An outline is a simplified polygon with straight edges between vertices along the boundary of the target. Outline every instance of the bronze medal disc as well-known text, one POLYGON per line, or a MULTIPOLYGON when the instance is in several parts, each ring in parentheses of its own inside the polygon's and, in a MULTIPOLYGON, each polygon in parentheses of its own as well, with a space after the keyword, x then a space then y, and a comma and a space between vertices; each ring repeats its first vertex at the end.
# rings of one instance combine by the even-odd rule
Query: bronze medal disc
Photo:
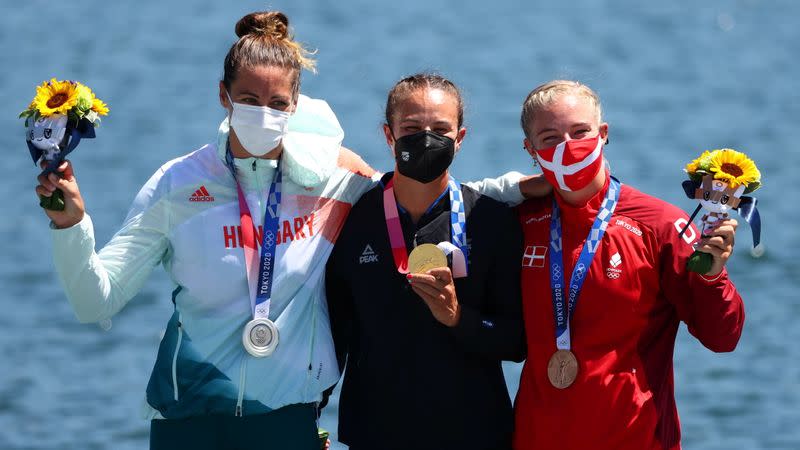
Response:
POLYGON ((410 273, 424 273, 433 268, 447 267, 447 258, 442 250, 433 244, 421 244, 413 249, 408 258, 408 267, 410 273))
POLYGON ((578 371, 578 363, 574 354, 568 350, 557 350, 552 356, 549 361, 547 370, 549 380, 553 386, 559 389, 563 389, 569 387, 576 379, 578 371))

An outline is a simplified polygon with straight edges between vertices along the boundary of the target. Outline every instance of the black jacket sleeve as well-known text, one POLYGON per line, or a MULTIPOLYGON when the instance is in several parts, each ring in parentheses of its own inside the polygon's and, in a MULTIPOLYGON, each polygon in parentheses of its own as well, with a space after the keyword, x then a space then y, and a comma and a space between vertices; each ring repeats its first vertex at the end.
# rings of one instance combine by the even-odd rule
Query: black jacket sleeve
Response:
POLYGON ((494 246, 493 260, 489 270, 483 311, 469 305, 461 304, 461 316, 458 325, 452 329, 456 337, 471 351, 491 359, 522 361, 525 357, 526 349, 522 311, 520 279, 520 267, 522 255, 522 234, 520 226, 511 209, 504 208, 493 219, 498 231, 490 236, 473 236, 472 239, 494 239, 494 246))
MULTIPOLYGON (((351 292, 346 281, 342 274, 341 266, 343 258, 340 254, 347 250, 340 242, 334 249, 326 264, 325 285, 330 324, 339 371, 343 374, 348 358, 353 358, 353 343, 355 338, 354 329, 354 304, 351 292)), ((323 398, 320 406, 320 410, 327 405, 329 398, 332 394, 336 384, 323 391, 323 398)))
POLYGON ((354 313, 353 298, 345 280, 337 269, 337 260, 341 259, 338 255, 344 250, 340 245, 335 247, 326 265, 326 276, 325 281, 327 301, 332 335, 334 342, 335 351, 340 373, 343 373, 353 336, 353 321, 354 313))

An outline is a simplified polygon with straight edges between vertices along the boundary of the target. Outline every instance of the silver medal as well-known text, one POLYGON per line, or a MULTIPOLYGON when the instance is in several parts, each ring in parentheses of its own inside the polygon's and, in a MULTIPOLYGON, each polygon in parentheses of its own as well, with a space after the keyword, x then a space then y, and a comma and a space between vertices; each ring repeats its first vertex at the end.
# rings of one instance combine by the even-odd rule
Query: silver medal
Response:
POLYGON ((255 357, 265 357, 271 355, 277 346, 279 341, 279 334, 277 326, 271 320, 264 318, 258 318, 248 322, 243 331, 242 341, 244 346, 248 353, 255 357))

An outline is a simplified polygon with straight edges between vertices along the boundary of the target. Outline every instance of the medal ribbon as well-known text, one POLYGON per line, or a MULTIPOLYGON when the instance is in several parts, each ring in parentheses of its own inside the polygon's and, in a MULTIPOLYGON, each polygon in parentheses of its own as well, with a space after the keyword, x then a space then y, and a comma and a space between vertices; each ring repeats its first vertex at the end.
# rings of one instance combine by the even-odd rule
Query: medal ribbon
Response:
MULTIPOLYGON (((450 205, 451 238, 450 242, 442 242, 436 245, 447 255, 452 255, 453 271, 453 277, 458 278, 467 276, 468 249, 466 243, 466 221, 464 204, 459 182, 458 184, 451 176, 448 181, 448 186, 450 205)), ((408 255, 403 234, 393 188, 393 179, 390 179, 384 188, 383 197, 383 202, 386 224, 395 264, 399 273, 408 274, 408 255)))
POLYGON ((279 224, 279 207, 281 200, 282 175, 279 161, 273 181, 270 186, 263 225, 263 231, 260 258, 256 256, 256 231, 245 195, 235 174, 235 169, 230 151, 227 152, 226 159, 236 182, 242 233, 242 243, 245 255, 245 263, 250 293, 251 307, 255 319, 263 318, 268 319, 270 307, 273 276, 276 263, 276 235, 279 224))
POLYGON ((553 202, 550 230, 551 237, 550 246, 552 250, 550 260, 551 292, 556 325, 556 345, 559 350, 571 350, 570 325, 570 317, 573 313, 584 282, 594 256, 598 248, 618 201, 620 188, 620 182, 612 177, 607 192, 573 270, 569 284, 568 299, 564 300, 564 276, 562 232, 559 207, 554 197, 553 202))

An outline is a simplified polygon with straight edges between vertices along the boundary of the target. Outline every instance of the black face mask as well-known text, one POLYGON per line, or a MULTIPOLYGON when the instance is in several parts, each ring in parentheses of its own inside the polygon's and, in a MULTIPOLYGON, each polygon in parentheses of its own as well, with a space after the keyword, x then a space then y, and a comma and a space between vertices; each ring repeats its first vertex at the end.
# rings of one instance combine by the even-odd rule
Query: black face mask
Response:
POLYGON ((455 152, 453 139, 430 131, 425 130, 414 134, 404 136, 395 140, 394 148, 398 171, 403 175, 422 183, 430 183, 444 173, 453 161, 455 152))

